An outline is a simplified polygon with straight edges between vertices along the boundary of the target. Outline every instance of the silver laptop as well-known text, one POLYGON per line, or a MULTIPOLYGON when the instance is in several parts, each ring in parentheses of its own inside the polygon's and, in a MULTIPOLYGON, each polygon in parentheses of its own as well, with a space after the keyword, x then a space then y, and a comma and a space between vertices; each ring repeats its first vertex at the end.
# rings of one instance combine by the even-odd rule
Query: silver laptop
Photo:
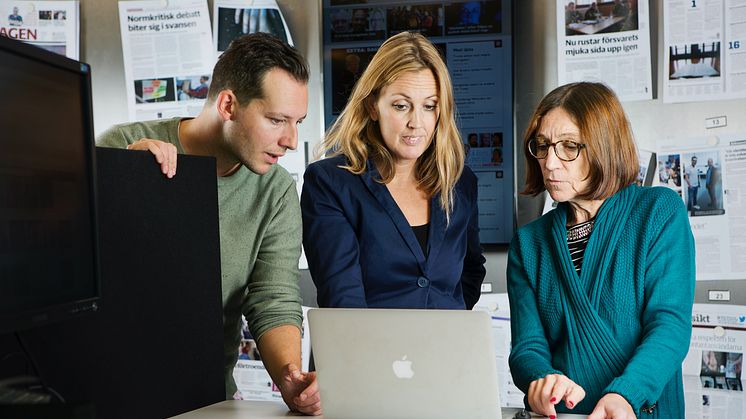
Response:
POLYGON ((446 310, 332 309, 313 309, 308 312, 312 348, 320 391, 323 412, 326 419, 437 418, 487 418, 492 419, 501 418, 496 369, 496 361, 489 314, 482 312, 446 310))

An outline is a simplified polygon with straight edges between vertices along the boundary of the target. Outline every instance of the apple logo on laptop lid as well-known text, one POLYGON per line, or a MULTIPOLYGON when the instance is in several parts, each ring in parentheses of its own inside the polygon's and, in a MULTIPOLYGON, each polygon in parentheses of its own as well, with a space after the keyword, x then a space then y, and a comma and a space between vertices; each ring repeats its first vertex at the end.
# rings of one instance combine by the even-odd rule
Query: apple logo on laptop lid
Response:
POLYGON ((409 379, 414 376, 414 372, 412 368, 412 361, 408 360, 406 355, 400 360, 395 360, 392 364, 392 368, 394 373, 397 378, 405 379, 409 379))

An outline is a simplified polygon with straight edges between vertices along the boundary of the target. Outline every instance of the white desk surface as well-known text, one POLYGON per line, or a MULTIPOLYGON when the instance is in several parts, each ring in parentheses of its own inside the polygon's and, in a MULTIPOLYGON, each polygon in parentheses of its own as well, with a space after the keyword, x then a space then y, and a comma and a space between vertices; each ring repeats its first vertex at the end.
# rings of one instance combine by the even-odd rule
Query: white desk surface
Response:
MULTIPOLYGON (((289 412, 286 406, 280 402, 262 401, 241 401, 227 400, 190 412, 174 417, 180 419, 275 419, 289 417, 299 417, 300 415, 289 412)), ((518 409, 514 409, 502 408, 503 419, 511 419, 518 409)), ((568 415, 560 414, 557 419, 579 419, 587 417, 582 415, 568 415)))

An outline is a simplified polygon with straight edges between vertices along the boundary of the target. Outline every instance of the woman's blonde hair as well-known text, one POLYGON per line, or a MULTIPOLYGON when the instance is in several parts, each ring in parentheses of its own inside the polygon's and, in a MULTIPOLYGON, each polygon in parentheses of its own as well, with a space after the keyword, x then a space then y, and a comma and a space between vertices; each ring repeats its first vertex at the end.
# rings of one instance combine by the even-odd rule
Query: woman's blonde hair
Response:
POLYGON ((431 144, 416 162, 415 175, 418 182, 418 188, 432 197, 440 192, 440 204, 449 220, 453 205, 453 190, 463 170, 464 160, 464 151, 460 135, 455 122, 452 86, 447 68, 437 49, 421 34, 403 32, 387 39, 378 50, 354 87, 346 105, 334 124, 329 128, 318 152, 327 156, 344 155, 349 164, 341 167, 357 175, 365 173, 368 158, 373 159, 380 174, 382 183, 389 183, 394 177, 394 159, 384 142, 378 124, 371 119, 370 111, 382 89, 406 73, 428 70, 432 72, 438 86, 438 105, 439 115, 431 144))

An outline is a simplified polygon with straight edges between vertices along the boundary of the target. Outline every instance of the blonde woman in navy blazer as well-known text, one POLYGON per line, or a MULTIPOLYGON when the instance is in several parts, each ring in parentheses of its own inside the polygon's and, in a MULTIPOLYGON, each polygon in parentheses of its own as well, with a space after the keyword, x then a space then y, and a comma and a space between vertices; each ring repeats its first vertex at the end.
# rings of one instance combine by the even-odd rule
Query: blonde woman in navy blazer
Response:
POLYGON ((345 108, 327 133, 321 151, 329 157, 311 164, 305 172, 301 204, 303 219, 303 239, 310 271, 317 288, 319 307, 333 307, 471 309, 478 299, 485 274, 484 261, 478 235, 477 182, 475 175, 464 165, 464 149, 454 118, 454 100, 448 71, 436 48, 422 35, 405 32, 389 38, 380 48, 355 86, 345 108))

